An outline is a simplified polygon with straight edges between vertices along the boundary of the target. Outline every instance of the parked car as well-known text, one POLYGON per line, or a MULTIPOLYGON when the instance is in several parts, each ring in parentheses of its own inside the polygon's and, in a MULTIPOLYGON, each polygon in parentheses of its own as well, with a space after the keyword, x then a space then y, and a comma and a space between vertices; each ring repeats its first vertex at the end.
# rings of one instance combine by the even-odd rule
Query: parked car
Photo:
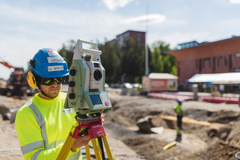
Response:
POLYGON ((106 82, 105 84, 105 88, 108 88, 109 86, 106 82))
POLYGON ((121 86, 121 88, 126 88, 131 89, 133 87, 131 83, 122 83, 121 86))

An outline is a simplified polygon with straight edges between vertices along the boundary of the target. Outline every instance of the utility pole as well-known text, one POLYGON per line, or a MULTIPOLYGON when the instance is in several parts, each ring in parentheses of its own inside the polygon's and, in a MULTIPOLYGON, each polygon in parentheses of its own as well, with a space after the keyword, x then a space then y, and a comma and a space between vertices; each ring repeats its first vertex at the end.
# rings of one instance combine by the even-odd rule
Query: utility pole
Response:
POLYGON ((148 24, 148 3, 146 6, 146 26, 145 41, 145 76, 148 76, 149 74, 148 58, 148 53, 147 38, 148 24))

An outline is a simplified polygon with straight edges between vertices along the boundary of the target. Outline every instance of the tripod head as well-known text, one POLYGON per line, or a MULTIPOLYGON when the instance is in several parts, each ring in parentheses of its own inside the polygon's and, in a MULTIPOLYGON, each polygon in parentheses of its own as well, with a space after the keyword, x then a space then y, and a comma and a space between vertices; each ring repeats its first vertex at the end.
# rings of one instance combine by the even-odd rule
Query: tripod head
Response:
POLYGON ((112 108, 111 102, 105 89, 105 70, 101 63, 100 54, 101 56, 102 52, 98 50, 98 47, 96 43, 80 40, 78 39, 76 46, 75 46, 72 64, 69 71, 69 86, 64 108, 74 108, 77 113, 76 119, 81 121, 82 120, 93 120, 98 119, 101 114, 99 111, 112 108), (91 45, 91 49, 83 48, 83 43, 91 45), (90 115, 98 115, 96 116, 88 116, 90 115))

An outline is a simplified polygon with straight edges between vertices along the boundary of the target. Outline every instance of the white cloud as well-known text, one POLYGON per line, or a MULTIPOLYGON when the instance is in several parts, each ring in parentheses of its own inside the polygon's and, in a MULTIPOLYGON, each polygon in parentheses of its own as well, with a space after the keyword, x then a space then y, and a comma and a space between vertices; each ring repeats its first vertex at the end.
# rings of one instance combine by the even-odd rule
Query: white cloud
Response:
MULTIPOLYGON (((2 57, 11 64, 18 67, 27 67, 27 63, 39 49, 48 47, 57 50, 61 48, 63 43, 65 43, 71 39, 77 40, 78 39, 92 40, 94 41, 98 40, 103 41, 105 37, 109 40, 113 39, 118 34, 122 32, 122 29, 127 30, 127 25, 123 27, 119 26, 119 22, 122 18, 121 16, 113 13, 109 15, 109 11, 98 11, 94 12, 88 11, 83 11, 53 7, 44 7, 38 6, 38 8, 21 8, 17 6, 12 6, 8 4, 0 2, 0 23, 1 21, 0 30, 0 46, 1 50, 0 57, 2 57)), ((9 77, 9 69, 0 65, 1 77, 5 78, 5 79, 9 77)))
MULTIPOLYGON (((29 8, 22 8, 18 6, 13 6, 6 3, 0 3, 0 23, 1 21, 0 30, 0 49, 1 47, 0 57, 4 58, 8 62, 18 67, 27 67, 27 63, 39 49, 48 47, 57 50, 62 47, 62 43, 66 43, 67 40, 74 39, 74 40, 81 39, 97 41, 97 39, 102 43, 106 37, 108 41, 112 39, 117 35, 130 29, 135 30, 142 30, 146 28, 142 25, 136 25, 129 23, 120 26, 119 23, 124 17, 114 12, 109 15, 110 11, 85 11, 54 7, 39 6, 36 8, 33 7, 29 8)), ((5 78, 5 79, 9 77, 9 69, 0 65, 1 77, 5 78)))
POLYGON ((102 0, 103 4, 104 2, 105 4, 108 8, 110 10, 114 10, 118 7, 123 7, 129 3, 130 2, 134 0, 102 0))
POLYGON ((240 4, 240 0, 230 0, 230 3, 239 4, 240 4))
POLYGON ((0 3, 0 21, 3 23, 0 26, 0 31, 16 32, 21 34, 25 36, 31 35, 32 36, 41 36, 48 34, 52 36, 59 36, 68 35, 70 38, 73 34, 82 36, 85 35, 89 35, 89 37, 95 34, 94 39, 100 35, 104 35, 108 36, 110 32, 110 34, 116 32, 110 28, 118 27, 118 22, 123 18, 119 15, 115 14, 110 14, 106 11, 97 11, 93 12, 89 11, 69 10, 61 8, 46 7, 42 7, 25 9, 8 5, 4 3, 0 3))
POLYGON ((135 17, 130 18, 126 19, 123 19, 120 23, 130 24, 131 23, 142 23, 142 22, 146 23, 146 21, 150 24, 156 23, 160 23, 164 21, 167 18, 163 15, 157 14, 149 14, 151 15, 146 15, 135 17))

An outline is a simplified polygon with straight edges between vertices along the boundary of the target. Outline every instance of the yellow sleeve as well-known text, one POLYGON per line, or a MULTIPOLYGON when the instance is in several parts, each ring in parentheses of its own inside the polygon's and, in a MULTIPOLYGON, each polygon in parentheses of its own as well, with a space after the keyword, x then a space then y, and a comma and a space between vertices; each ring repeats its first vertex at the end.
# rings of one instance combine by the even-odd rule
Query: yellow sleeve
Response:
POLYGON ((60 152, 63 145, 63 143, 60 144, 56 147, 51 149, 45 150, 44 143, 41 132, 41 130, 34 115, 30 109, 29 110, 25 108, 24 112, 23 110, 22 110, 18 112, 16 117, 15 126, 17 132, 20 145, 23 155, 26 160, 39 159, 50 160, 57 159, 57 157, 60 152))

